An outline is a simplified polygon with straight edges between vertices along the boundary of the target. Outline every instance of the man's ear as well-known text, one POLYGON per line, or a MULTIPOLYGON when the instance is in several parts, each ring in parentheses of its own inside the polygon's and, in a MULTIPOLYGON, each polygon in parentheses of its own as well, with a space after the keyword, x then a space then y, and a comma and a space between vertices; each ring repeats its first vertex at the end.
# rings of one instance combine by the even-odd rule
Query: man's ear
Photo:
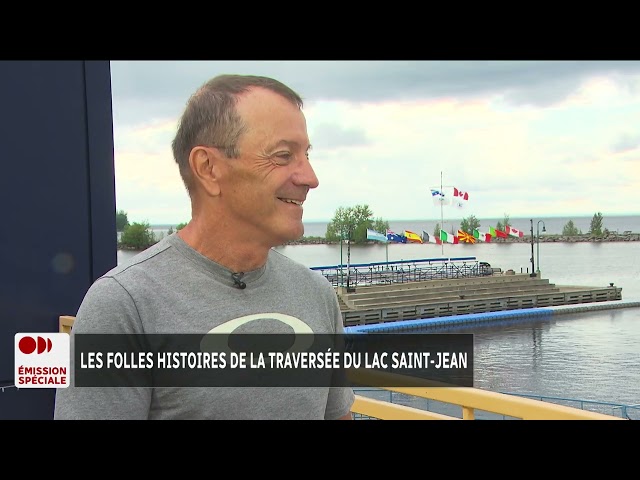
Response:
POLYGON ((189 158, 189 162, 194 181, 208 196, 218 196, 220 193, 220 187, 219 183, 221 159, 220 157, 221 153, 216 148, 208 148, 200 146, 196 146, 191 151, 189 158))

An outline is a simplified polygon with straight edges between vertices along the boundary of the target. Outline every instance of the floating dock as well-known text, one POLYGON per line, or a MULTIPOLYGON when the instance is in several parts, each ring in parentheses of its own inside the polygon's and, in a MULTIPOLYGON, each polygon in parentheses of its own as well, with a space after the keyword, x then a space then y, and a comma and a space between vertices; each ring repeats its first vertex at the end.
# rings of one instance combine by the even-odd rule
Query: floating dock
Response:
POLYGON ((520 320, 543 319, 558 315, 603 310, 640 307, 640 301, 629 302, 615 301, 584 305, 577 305, 550 307, 519 309, 508 311, 504 311, 455 315, 437 318, 417 319, 367 325, 349 326, 345 327, 346 333, 403 333, 415 331, 423 331, 431 329, 447 329, 458 326, 465 327, 471 325, 520 320))

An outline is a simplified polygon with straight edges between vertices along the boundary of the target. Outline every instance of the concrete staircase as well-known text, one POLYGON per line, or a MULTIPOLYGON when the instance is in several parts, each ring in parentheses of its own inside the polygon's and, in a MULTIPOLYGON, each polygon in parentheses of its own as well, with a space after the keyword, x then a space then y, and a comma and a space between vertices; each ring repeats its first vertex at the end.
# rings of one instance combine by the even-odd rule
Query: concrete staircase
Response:
POLYGON ((346 288, 340 287, 336 288, 345 325, 358 325, 391 321, 436 317, 469 313, 480 313, 523 308, 530 308, 602 301, 621 300, 621 287, 590 287, 558 286, 545 279, 527 274, 505 274, 500 272, 490 276, 444 279, 357 287, 354 292, 346 293, 346 288))
MULTIPOLYGON (((343 312, 344 312, 352 309, 346 304, 341 295, 338 294, 338 299, 340 307, 340 311, 343 312)), ((336 288, 336 292, 337 294, 337 290, 336 288)))
POLYGON ((395 305, 399 306, 423 304, 446 301, 457 301, 463 299, 491 298, 497 296, 512 296, 517 294, 558 292, 559 288, 550 283, 548 279, 543 279, 526 275, 515 275, 499 277, 477 277, 462 279, 455 279, 437 280, 391 285, 370 286, 359 288, 353 293, 342 293, 341 298, 345 305, 353 310, 363 310, 395 305))

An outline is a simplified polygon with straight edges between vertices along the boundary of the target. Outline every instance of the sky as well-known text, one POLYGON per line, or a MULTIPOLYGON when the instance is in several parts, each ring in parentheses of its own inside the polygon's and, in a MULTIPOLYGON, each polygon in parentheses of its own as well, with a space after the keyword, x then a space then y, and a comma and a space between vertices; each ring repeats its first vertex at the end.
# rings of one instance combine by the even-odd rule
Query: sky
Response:
POLYGON ((600 211, 605 216, 640 215, 640 61, 340 61, 111 61, 111 74, 117 209, 127 211, 129 222, 148 222, 152 225, 174 225, 190 220, 190 202, 170 149, 177 123, 190 95, 211 77, 225 73, 267 75, 288 84, 302 96, 311 145, 311 161, 320 183, 306 198, 303 220, 307 222, 330 221, 338 208, 367 204, 375 217, 390 221, 464 217, 495 218, 591 216, 600 211), (460 207, 434 205, 430 189, 441 186, 467 192, 468 200, 460 207))

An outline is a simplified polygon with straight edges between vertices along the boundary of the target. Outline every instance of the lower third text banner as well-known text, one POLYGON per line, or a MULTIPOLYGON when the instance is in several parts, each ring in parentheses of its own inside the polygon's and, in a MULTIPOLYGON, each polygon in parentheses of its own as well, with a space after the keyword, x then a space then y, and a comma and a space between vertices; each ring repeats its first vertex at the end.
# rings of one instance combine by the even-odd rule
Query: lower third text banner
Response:
POLYGON ((71 349, 74 386, 95 387, 163 387, 276 386, 280 387, 309 386, 434 387, 473 387, 473 334, 349 333, 336 335, 288 334, 208 334, 76 334, 72 336, 71 349))

